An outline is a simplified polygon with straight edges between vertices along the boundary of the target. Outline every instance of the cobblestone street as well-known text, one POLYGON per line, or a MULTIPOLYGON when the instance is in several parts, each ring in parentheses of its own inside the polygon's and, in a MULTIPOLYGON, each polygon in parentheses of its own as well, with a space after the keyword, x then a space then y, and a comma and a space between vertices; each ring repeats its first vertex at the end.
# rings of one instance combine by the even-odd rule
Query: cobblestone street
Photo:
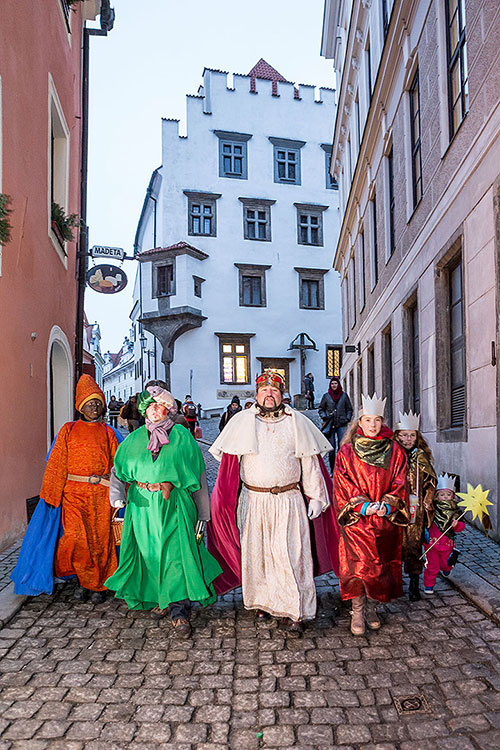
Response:
MULTIPOLYGON (((192 641, 178 640, 167 620, 149 613, 128 611, 124 603, 110 598, 101 606, 72 601, 73 585, 60 586, 54 596, 28 599, 16 616, 0 632, 0 750, 97 750, 167 748, 182 750, 211 750, 215 748, 342 748, 346 750, 457 750, 489 750, 500 746, 500 629, 446 580, 438 581, 435 595, 412 605, 405 598, 381 609, 384 622, 382 631, 355 638, 349 633, 348 607, 340 602, 336 578, 328 575, 317 580, 319 607, 317 619, 306 627, 302 637, 281 632, 274 621, 256 622, 254 614, 243 609, 239 591, 225 597, 211 608, 194 610, 192 641)), ((203 422, 203 447, 210 484, 214 482, 217 466, 206 449, 217 431, 215 424, 203 422)), ((480 533, 470 529, 463 554, 474 563, 474 535, 480 533)), ((495 551, 498 545, 486 542, 492 573, 497 574, 495 551)))

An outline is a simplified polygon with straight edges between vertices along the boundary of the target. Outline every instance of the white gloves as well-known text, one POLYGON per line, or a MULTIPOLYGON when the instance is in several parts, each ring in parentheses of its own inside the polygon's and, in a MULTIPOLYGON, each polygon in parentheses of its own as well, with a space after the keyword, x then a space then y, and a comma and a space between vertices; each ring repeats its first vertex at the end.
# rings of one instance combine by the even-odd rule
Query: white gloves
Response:
POLYGON ((313 520, 319 517, 321 513, 323 508, 323 504, 321 500, 313 499, 309 501, 308 512, 308 519, 313 520))
POLYGON ((387 514, 387 510, 386 506, 383 502, 377 503, 379 502, 370 502, 366 510, 365 515, 368 516, 375 514, 381 517, 385 516, 387 514))

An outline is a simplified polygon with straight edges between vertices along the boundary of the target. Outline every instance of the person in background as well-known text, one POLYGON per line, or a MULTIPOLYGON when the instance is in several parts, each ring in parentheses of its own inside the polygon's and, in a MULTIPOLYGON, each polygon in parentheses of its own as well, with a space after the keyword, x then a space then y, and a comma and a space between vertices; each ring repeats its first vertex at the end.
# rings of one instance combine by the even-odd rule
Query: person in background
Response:
POLYGON ((305 397, 308 405, 307 408, 310 409, 314 409, 314 389, 315 391, 314 382, 314 377, 312 373, 307 373, 304 379, 305 397))
POLYGON ((141 419, 141 415, 137 407, 137 402, 138 394, 136 393, 135 395, 131 396, 121 409, 120 416, 127 421, 129 433, 131 433, 144 423, 141 419))
POLYGON ((379 630, 381 624, 376 608, 377 602, 388 602, 403 595, 402 576, 402 549, 403 529, 410 521, 406 458, 405 451, 393 438, 393 433, 383 422, 386 399, 379 399, 375 393, 372 397, 363 397, 358 421, 353 421, 345 435, 338 453, 333 478, 333 498, 340 530, 339 554, 340 562, 339 578, 341 599, 351 601, 351 632, 358 637, 365 634, 365 607, 367 626, 373 630, 379 630))
POLYGON ((239 397, 236 395, 232 398, 231 402, 222 416, 219 423, 219 431, 222 432, 222 431, 232 417, 239 412, 243 411, 242 410, 239 397))
POLYGON ((114 395, 112 395, 108 403, 109 422, 111 426, 117 428, 117 419, 120 413, 120 410, 123 405, 123 401, 121 404, 114 395))
POLYGON ((198 411, 196 405, 192 399, 191 395, 187 394, 183 406, 183 414, 188 424, 188 427, 194 437, 195 429, 198 424, 198 411))
POLYGON ((90 375, 83 374, 77 384, 75 405, 81 419, 64 424, 60 429, 49 455, 40 493, 40 500, 28 527, 16 567, 12 574, 15 585, 15 593, 33 595, 52 593, 54 576, 61 578, 76 576, 79 584, 74 595, 76 600, 100 603, 106 598, 105 581, 117 568, 117 559, 111 524, 111 511, 108 494, 113 460, 119 441, 114 429, 103 420, 105 398, 101 389, 90 375))
POLYGON ((328 391, 322 397, 318 411, 318 413, 323 422, 321 430, 333 447, 333 449, 329 454, 330 473, 333 475, 336 454, 342 440, 345 431, 352 418, 353 412, 353 408, 349 396, 343 391, 339 376, 333 376, 330 380, 328 391))

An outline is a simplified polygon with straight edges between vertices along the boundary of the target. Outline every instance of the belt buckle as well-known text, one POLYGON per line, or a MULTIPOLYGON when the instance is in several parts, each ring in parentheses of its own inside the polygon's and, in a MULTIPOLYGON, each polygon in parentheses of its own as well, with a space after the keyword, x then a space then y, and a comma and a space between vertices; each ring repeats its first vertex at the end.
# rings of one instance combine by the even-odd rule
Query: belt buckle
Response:
POLYGON ((100 483, 101 481, 101 477, 93 474, 94 475, 90 475, 88 479, 88 483, 92 485, 96 485, 100 483))
POLYGON ((279 494, 280 488, 277 486, 273 486, 275 487, 270 488, 270 493, 274 495, 275 495, 279 494))

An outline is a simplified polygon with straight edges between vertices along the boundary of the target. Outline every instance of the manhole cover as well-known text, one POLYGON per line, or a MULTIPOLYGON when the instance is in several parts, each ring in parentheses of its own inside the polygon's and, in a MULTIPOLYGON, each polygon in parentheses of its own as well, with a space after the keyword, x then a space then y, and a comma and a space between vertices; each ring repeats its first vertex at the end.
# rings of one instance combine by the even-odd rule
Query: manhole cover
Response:
POLYGON ((409 695, 411 696, 397 697, 393 697, 394 704, 399 715, 409 715, 417 712, 422 713, 431 713, 432 711, 431 707, 425 696, 421 695, 409 695))

